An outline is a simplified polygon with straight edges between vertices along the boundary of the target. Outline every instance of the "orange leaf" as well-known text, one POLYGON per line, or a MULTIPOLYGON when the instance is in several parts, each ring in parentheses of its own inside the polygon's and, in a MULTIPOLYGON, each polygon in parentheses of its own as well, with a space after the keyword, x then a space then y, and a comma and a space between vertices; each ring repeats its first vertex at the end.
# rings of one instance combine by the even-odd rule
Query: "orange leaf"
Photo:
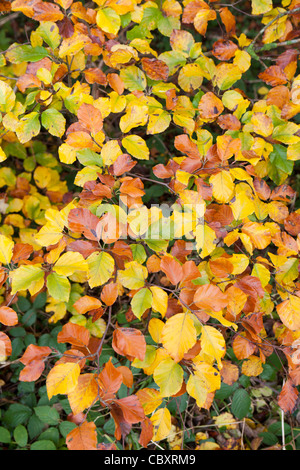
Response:
POLYGON ((16 312, 11 308, 6 306, 2 306, 1 308, 0 306, 0 323, 4 324, 6 326, 13 326, 17 324, 18 322, 18 316, 16 312))
POLYGON ((97 435, 96 426, 94 422, 90 422, 84 421, 81 425, 72 430, 66 437, 66 443, 69 450, 97 450, 97 435))
POLYGON ((281 409, 286 413, 292 413, 296 405, 297 400, 299 393, 297 389, 293 384, 291 380, 287 380, 285 384, 284 384, 280 393, 278 397, 278 403, 281 409))
POLYGON ((172 284, 177 285, 181 280, 183 276, 183 270, 181 264, 175 259, 168 256, 164 256, 161 261, 160 267, 167 277, 172 284))
POLYGON ((79 312, 77 313, 84 314, 92 310, 100 308, 102 304, 101 303, 97 298, 89 296, 86 295, 78 299, 73 305, 73 307, 79 312))
POLYGON ((101 295, 101 300, 108 306, 110 306, 114 304, 118 296, 118 293, 117 284, 112 282, 110 283, 105 285, 102 290, 101 295))
POLYGON ((83 103, 80 107, 77 113, 78 118, 80 123, 89 131, 93 134, 95 134, 101 130, 103 126, 103 121, 101 113, 97 108, 90 104, 83 103))
POLYGON ((67 342, 71 344, 76 347, 83 347, 88 345, 90 336, 89 331, 85 327, 69 322, 63 326, 61 331, 58 333, 57 340, 58 343, 63 343, 67 342))
POLYGON ((113 337, 112 346, 117 353, 126 357, 130 360, 132 360, 135 358, 139 359, 143 362, 146 352, 146 342, 143 333, 139 330, 132 328, 126 328, 123 327, 114 329, 113 337))
POLYGON ((227 295, 223 293, 217 286, 210 284, 204 284, 198 288, 195 294, 194 298, 194 302, 199 308, 211 310, 215 311, 219 311, 226 307, 228 300, 227 295))
POLYGON ((12 345, 10 339, 6 334, 1 331, 0 332, 0 356, 10 356, 12 352, 12 345))

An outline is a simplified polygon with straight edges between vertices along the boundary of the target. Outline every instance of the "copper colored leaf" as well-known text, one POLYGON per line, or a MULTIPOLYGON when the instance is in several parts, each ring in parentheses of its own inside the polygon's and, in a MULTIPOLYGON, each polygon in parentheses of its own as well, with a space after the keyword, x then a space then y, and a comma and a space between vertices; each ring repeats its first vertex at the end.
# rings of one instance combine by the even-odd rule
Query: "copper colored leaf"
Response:
POLYGON ((1 306, 0 309, 0 323, 1 323, 6 326, 13 326, 17 324, 18 322, 18 317, 16 312, 10 307, 5 306, 1 306))
POLYGON ((283 386, 281 391, 278 397, 278 403, 281 409, 286 413, 292 413, 296 405, 297 400, 299 393, 297 389, 293 384, 291 380, 287 380, 283 386))
POLYGON ((83 347, 88 345, 90 337, 90 333, 85 327, 69 322, 63 326, 61 331, 58 333, 57 340, 60 343, 64 343, 66 342, 71 344, 76 347, 83 347))
POLYGON ((97 225, 99 222, 99 218, 92 214, 89 209, 83 208, 76 208, 69 211, 68 222, 68 226, 71 231, 76 232, 82 233, 90 240, 97 240, 96 229, 97 225))
POLYGON ((226 306, 228 301, 226 294, 222 293, 222 292, 218 286, 210 284, 206 284, 199 287, 196 291, 194 298, 194 302, 199 308, 208 310, 219 311, 226 306))
POLYGON ((160 267, 172 284, 177 285, 181 280, 183 276, 183 272, 181 264, 178 261, 173 258, 166 256, 165 255, 161 261, 160 267))
POLYGON ((114 330, 113 337, 112 347, 118 354, 126 356, 129 360, 133 360, 135 358, 139 359, 143 362, 146 352, 146 343, 145 338, 141 331, 137 329, 131 328, 118 328, 114 330))
POLYGON ((69 450, 97 450, 97 437, 96 426, 94 422, 90 422, 84 421, 81 425, 72 430, 66 437, 66 443, 69 450))
POLYGON ((282 69, 278 66, 274 65, 269 67, 264 71, 257 76, 261 79, 267 84, 272 86, 276 86, 285 84, 287 82, 287 78, 285 74, 282 69))
POLYGON ((166 81, 168 77, 169 71, 168 66, 163 61, 156 59, 152 59, 143 57, 141 61, 143 70, 144 70, 148 77, 153 80, 159 80, 166 81))

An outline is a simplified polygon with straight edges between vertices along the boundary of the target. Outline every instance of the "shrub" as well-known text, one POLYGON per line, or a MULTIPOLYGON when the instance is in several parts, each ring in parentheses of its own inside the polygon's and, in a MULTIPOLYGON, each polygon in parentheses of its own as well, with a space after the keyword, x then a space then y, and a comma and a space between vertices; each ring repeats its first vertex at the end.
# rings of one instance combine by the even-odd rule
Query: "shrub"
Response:
MULTIPOLYGON (((16 22, 26 25, 23 42, 12 42, 0 56, 0 176, 2 221, 0 239, 1 322, 0 351, 2 365, 12 371, 9 379, 27 399, 7 406, 0 431, 0 440, 7 445, 40 449, 133 449, 152 447, 195 449, 279 447, 296 422, 295 408, 298 397, 300 328, 299 253, 300 210, 297 198, 297 163, 300 151, 298 49, 300 3, 252 0, 226 4, 197 0, 185 1, 97 0, 93 2, 14 0, 1 2, 3 13, 19 12, 16 22), (197 426, 204 420, 210 432, 197 434, 197 426)), ((290 436, 291 448, 297 448, 297 439, 290 436)))

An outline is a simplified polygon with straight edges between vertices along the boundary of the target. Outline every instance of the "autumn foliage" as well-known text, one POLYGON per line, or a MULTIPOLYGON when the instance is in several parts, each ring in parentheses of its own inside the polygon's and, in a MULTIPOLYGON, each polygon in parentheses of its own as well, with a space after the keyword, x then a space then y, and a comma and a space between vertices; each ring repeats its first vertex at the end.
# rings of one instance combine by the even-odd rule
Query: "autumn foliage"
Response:
MULTIPOLYGON (((29 344, 16 360, 22 365, 18 381, 46 383, 48 400, 61 395, 68 399, 74 428, 66 435, 66 448, 73 450, 128 448, 129 436, 134 432, 140 448, 168 443, 173 432, 181 438, 172 448, 227 448, 224 443, 185 441, 186 412, 168 405, 184 395, 195 410, 210 414, 222 385, 232 386, 242 375, 255 383, 276 357, 281 365, 276 371, 276 402, 283 415, 292 417, 296 408, 300 382, 300 284, 299 280, 300 206, 297 197, 297 163, 300 158, 300 78, 298 74, 300 1, 251 0, 226 3, 200 0, 98 0, 87 2, 68 0, 17 0, 0 2, 0 9, 5 15, 15 12, 30 25, 23 43, 13 42, 0 56, 0 211, 2 218, 0 233, 0 358, 5 367, 12 353, 11 329, 23 321, 22 298, 33 302, 42 292, 47 296, 43 312, 50 325, 59 325, 55 341, 65 349, 58 349, 52 344, 29 344), (113 418, 115 435, 110 442, 97 435, 97 414, 113 418), (241 17, 249 19, 251 27, 244 31, 241 17)), ((248 417, 232 408, 231 420, 248 417)))

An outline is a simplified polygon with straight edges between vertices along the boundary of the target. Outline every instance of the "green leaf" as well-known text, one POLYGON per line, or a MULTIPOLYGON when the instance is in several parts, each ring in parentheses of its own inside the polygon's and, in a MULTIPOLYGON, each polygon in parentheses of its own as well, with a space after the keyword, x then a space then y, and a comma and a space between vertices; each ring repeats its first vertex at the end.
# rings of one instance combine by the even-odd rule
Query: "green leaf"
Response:
POLYGON ((141 288, 133 297, 131 303, 131 307, 134 314, 139 320, 147 309, 151 308, 152 302, 152 294, 150 290, 146 288, 141 288))
POLYGON ((24 62, 36 62, 44 58, 49 56, 47 49, 41 46, 32 47, 31 45, 25 45, 13 44, 9 49, 5 55, 8 60, 12 63, 17 64, 24 62))
POLYGON ((287 160, 287 148, 279 144, 273 144, 273 151, 269 154, 268 176, 273 180, 276 185, 279 185, 283 183, 287 177, 287 176, 291 174, 293 170, 294 162, 290 160, 287 160))
POLYGON ((35 136, 39 134, 40 130, 40 128, 39 113, 36 112, 32 112, 22 117, 18 124, 16 129, 16 133, 18 138, 21 143, 25 143, 29 141, 35 136))
POLYGON ((68 302, 70 296, 71 286, 70 282, 69 281, 65 276, 57 274, 58 273, 52 272, 47 278, 47 286, 49 293, 54 299, 59 300, 63 302, 68 302))
POLYGON ((19 424, 15 429, 13 433, 14 439, 16 443, 17 443, 19 447, 24 447, 27 445, 28 441, 28 434, 27 430, 24 425, 19 424))
POLYGON ((56 450, 56 446, 55 445, 52 441, 48 440, 40 440, 35 442, 31 445, 30 450, 52 450, 56 450))
POLYGON ((1 426, 0 427, 0 442, 3 443, 7 444, 11 442, 11 436, 9 430, 1 426))
POLYGON ((32 410, 27 406, 20 404, 12 404, 6 412, 4 416, 4 421, 9 427, 14 428, 20 424, 25 424, 28 420, 32 413, 32 410))
POLYGON ((245 389, 239 389, 235 391, 233 395, 231 407, 231 411, 237 419, 242 419, 247 416, 250 410, 251 401, 250 397, 248 393, 245 389))
POLYGON ((147 82, 144 72, 137 67, 133 65, 121 69, 120 74, 120 78, 123 80, 125 88, 126 88, 130 91, 142 91, 146 88, 147 82))
POLYGON ((41 118, 42 125, 48 130, 51 135, 58 137, 62 137, 65 131, 66 121, 64 117, 59 111, 54 108, 49 108, 42 113, 41 118))
POLYGON ((50 425, 57 425, 60 419, 60 417, 58 411, 54 408, 46 405, 44 406, 35 407, 34 410, 35 413, 42 422, 47 424, 50 425))

